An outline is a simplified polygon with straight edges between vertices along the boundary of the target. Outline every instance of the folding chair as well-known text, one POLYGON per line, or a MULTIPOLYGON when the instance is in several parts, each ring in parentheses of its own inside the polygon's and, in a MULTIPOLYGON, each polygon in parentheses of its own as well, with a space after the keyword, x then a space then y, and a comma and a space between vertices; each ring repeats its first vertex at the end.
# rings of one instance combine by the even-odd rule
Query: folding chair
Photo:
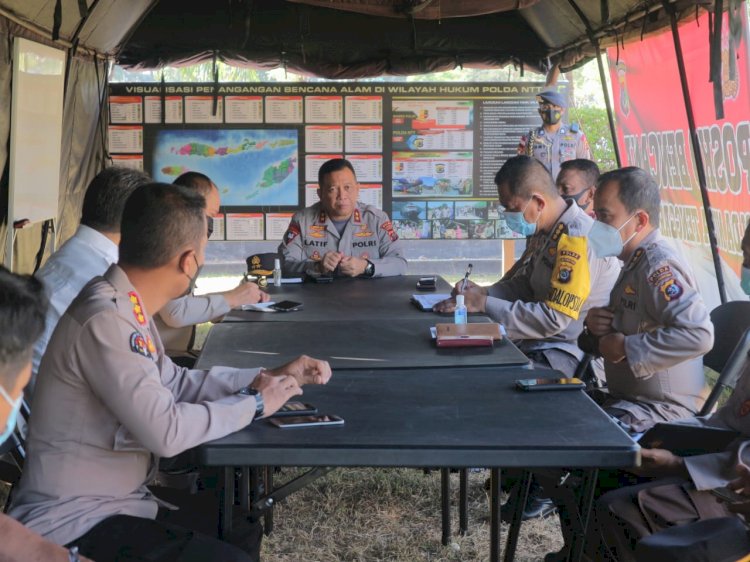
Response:
POLYGON ((707 415, 713 410, 725 388, 733 388, 750 353, 750 301, 732 301, 718 306, 711 313, 711 320, 714 326, 714 346, 703 358, 703 365, 719 373, 719 377, 698 415, 707 415))

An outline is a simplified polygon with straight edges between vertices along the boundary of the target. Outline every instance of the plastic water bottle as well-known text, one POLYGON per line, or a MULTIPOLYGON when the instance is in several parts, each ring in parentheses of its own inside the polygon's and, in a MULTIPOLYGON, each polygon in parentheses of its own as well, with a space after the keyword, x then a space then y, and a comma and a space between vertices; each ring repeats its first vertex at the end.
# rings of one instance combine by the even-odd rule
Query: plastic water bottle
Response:
POLYGON ((280 259, 276 258, 274 261, 273 278, 273 282, 274 286, 279 287, 282 285, 282 276, 281 272, 280 259))
POLYGON ((467 309, 464 303, 464 295, 458 294, 460 295, 456 295, 456 306, 454 314, 454 324, 467 324, 467 309))

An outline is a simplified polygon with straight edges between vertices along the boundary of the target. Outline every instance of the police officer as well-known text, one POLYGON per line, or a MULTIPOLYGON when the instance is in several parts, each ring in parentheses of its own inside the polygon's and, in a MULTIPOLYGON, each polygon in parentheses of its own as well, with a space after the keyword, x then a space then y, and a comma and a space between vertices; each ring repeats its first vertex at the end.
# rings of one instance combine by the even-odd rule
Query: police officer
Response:
MULTIPOLYGON (((194 497, 185 497, 184 509, 175 512, 150 489, 161 457, 171 457, 211 439, 217 439, 247 426, 256 418, 272 414, 306 383, 326 383, 331 374, 329 364, 304 356, 273 370, 213 367, 210 371, 182 369, 167 358, 151 315, 169 301, 190 290, 203 262, 207 240, 204 198, 184 187, 163 184, 148 184, 135 190, 124 207, 118 263, 88 283, 60 320, 41 364, 28 440, 28 456, 10 515, 50 541, 75 547, 94 560, 168 560, 181 559, 242 561, 257 560, 261 533, 257 523, 244 538, 243 551, 215 539, 216 519, 206 524, 205 518, 218 515, 217 509, 196 508, 194 497)), ((180 503, 172 494, 169 503, 180 503)))
MULTIPOLYGON (((693 425, 735 430, 741 435, 722 452, 685 457, 678 456, 665 449, 641 449, 642 466, 637 472, 642 475, 660 478, 649 483, 624 488, 604 494, 596 503, 595 518, 589 538, 591 550, 608 551, 612 559, 627 561, 635 560, 634 549, 640 539, 668 528, 714 518, 732 516, 734 512, 750 516, 750 394, 750 361, 748 361, 727 403, 707 418, 694 418, 683 422, 693 425), (725 486, 733 489, 746 499, 729 504, 720 501, 708 490, 725 486)), ((695 533, 696 543, 711 546, 711 538, 695 533)), ((713 559, 710 551, 704 552, 705 559, 713 559)))
POLYGON ((660 200, 658 186, 648 173, 635 166, 602 174, 595 196, 595 209, 598 219, 589 233, 589 243, 599 257, 618 256, 625 264, 622 274, 612 291, 608 307, 592 308, 586 317, 585 326, 604 361, 608 393, 601 398, 602 405, 635 432, 644 431, 656 423, 695 415, 701 406, 704 383, 702 356, 713 346, 713 326, 689 267, 684 263, 659 232, 660 200))
POLYGON ((282 267, 285 274, 294 275, 305 273, 315 276, 324 275, 375 277, 402 275, 406 273, 407 263, 402 254, 401 243, 387 214, 375 207, 358 202, 359 187, 353 167, 349 161, 344 159, 332 159, 321 165, 318 175, 320 202, 295 213, 279 247, 283 260, 282 267))
POLYGON ((592 154, 586 137, 577 124, 566 126, 562 123, 562 114, 567 105, 566 97, 552 89, 540 93, 535 97, 539 105, 538 110, 543 122, 542 126, 531 130, 521 138, 518 148, 518 154, 524 154, 538 159, 550 172, 553 178, 556 179, 562 163, 566 161, 578 158, 592 160, 592 154))
MULTIPOLYGON (((191 351, 195 335, 195 325, 219 319, 233 309, 239 308, 243 305, 269 301, 268 294, 260 290, 256 283, 242 283, 235 288, 225 292, 200 295, 189 294, 173 300, 166 304, 154 317, 155 323, 167 354, 180 366, 192 367, 195 361, 191 351)), ((182 174, 172 183, 193 189, 205 198, 208 235, 210 237, 213 231, 213 220, 220 210, 220 196, 218 188, 209 177, 201 173, 190 171, 182 174)))
MULTIPOLYGON (((572 201, 567 201, 560 196, 548 171, 535 159, 521 155, 509 159, 495 176, 500 202, 505 209, 504 216, 509 229, 529 237, 526 250, 519 261, 500 281, 487 288, 468 282, 465 292, 461 281, 453 291, 464 292, 467 309, 473 312, 483 312, 504 325, 510 338, 537 363, 569 373, 574 371, 583 354, 575 342, 590 307, 605 305, 620 269, 616 258, 597 259, 587 246, 586 237, 594 221, 572 201)), ((435 310, 442 312, 452 311, 456 303, 451 299, 438 304, 435 310)))

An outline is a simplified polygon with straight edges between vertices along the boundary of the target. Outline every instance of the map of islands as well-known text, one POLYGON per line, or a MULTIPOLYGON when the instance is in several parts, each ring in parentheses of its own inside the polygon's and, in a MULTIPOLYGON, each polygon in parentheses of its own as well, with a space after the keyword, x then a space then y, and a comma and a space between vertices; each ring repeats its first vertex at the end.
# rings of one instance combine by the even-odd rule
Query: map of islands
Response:
POLYGON ((298 131, 294 130, 280 130, 226 129, 218 130, 200 129, 190 130, 180 129, 176 130, 161 130, 156 132, 151 161, 151 174, 155 181, 171 183, 180 175, 188 171, 200 172, 210 177, 219 188, 222 206, 299 205, 298 131))

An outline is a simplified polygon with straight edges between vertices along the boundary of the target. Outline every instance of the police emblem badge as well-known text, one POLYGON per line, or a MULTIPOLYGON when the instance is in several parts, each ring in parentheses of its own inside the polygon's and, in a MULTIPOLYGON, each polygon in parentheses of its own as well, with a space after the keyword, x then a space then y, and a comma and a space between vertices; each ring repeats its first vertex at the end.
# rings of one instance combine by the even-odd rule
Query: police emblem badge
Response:
POLYGON ((130 337, 130 347, 133 352, 148 358, 151 359, 153 358, 149 350, 147 341, 141 333, 135 330, 130 337))

